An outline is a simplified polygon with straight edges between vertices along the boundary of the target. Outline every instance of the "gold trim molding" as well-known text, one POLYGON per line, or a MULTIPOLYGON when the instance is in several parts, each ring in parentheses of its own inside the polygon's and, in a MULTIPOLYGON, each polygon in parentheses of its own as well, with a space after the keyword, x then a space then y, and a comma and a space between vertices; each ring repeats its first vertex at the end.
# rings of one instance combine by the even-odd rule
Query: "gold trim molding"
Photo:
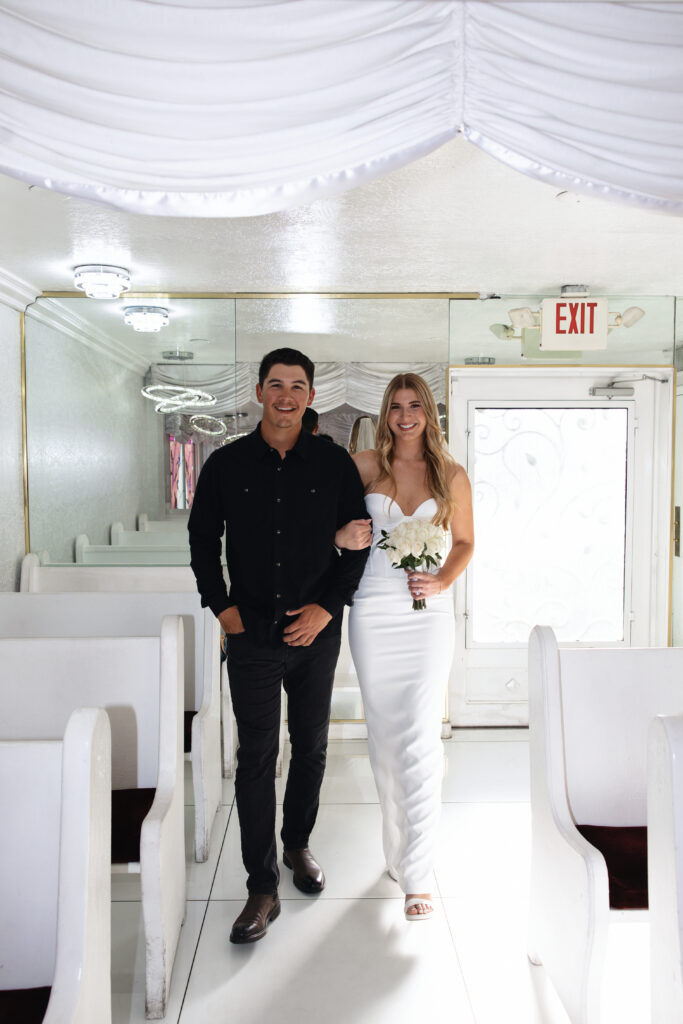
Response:
MULTIPOLYGON (((416 299, 471 300, 480 298, 480 292, 319 292, 313 291, 255 292, 177 292, 159 290, 155 291, 129 291, 120 297, 126 301, 132 298, 148 298, 231 299, 290 299, 308 297, 331 299, 416 299)), ((46 291, 37 297, 54 298, 89 298, 81 291, 46 291)))
POLYGON ((22 428, 22 455, 23 477, 24 525, 25 554, 29 554, 30 549, 28 471, 27 428, 26 374, 25 316, 23 311, 20 315, 21 402, 22 428))

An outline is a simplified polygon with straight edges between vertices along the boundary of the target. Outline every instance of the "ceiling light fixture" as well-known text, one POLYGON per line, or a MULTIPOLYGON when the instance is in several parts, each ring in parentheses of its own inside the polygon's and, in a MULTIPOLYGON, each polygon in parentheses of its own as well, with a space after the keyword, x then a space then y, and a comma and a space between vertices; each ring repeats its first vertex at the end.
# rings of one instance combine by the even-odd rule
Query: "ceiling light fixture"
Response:
POLYGON ((515 329, 511 325, 497 323, 490 325, 489 329, 498 339, 503 340, 509 339, 515 337, 515 329))
POLYGON ((182 409, 193 409, 212 406, 216 404, 217 398, 209 393, 193 386, 185 386, 166 384, 151 384, 141 388, 141 394, 147 399, 157 402, 155 406, 155 412, 162 413, 169 413, 178 411, 182 409))
POLYGON ((155 306, 131 306, 123 308, 125 325, 132 326, 135 331, 142 332, 157 332, 169 323, 169 312, 167 308, 155 306))
POLYGON ((645 311, 639 307, 634 306, 627 308, 623 313, 609 314, 615 317, 614 326, 622 326, 628 328, 632 326, 645 316, 645 311))
POLYGON ((114 299, 130 289, 130 273, 126 268, 97 264, 95 265, 82 265, 74 268, 74 284, 77 289, 84 291, 87 296, 96 299, 114 299))
POLYGON ((193 359, 194 355, 193 351, 176 349, 176 350, 162 351, 162 358, 169 361, 189 361, 193 359))
POLYGON ((512 326, 516 329, 529 328, 539 327, 541 315, 539 310, 535 311, 528 307, 510 309, 508 312, 512 326))
POLYGON ((196 414, 190 417, 190 425, 192 430, 202 434, 215 437, 219 437, 227 434, 227 427, 225 423, 216 417, 202 414, 196 414))

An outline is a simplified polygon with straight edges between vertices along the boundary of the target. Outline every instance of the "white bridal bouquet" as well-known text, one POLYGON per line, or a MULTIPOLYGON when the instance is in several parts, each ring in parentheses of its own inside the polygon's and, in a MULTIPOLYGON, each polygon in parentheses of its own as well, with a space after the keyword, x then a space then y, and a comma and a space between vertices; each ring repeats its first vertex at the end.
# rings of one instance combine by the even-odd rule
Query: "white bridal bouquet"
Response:
MULTIPOLYGON (((390 532, 381 530, 382 537, 376 546, 386 551, 391 563, 395 568, 413 570, 423 568, 437 567, 442 558, 446 545, 446 533, 444 529, 426 520, 405 519, 390 532)), ((413 600, 413 610, 426 609, 426 600, 421 598, 413 600)))

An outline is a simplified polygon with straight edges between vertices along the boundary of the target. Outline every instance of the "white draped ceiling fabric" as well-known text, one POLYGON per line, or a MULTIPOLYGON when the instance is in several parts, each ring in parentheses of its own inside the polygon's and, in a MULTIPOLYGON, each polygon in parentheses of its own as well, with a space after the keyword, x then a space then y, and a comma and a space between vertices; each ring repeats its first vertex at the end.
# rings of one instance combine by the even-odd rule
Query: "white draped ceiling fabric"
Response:
MULTIPOLYGON (((438 403, 445 403, 446 363, 369 363, 315 362, 315 392, 314 407, 320 413, 326 413, 347 403, 356 408, 376 416, 379 412, 383 395, 388 383, 397 373, 409 371, 419 374, 426 380, 438 403)), ((214 415, 229 415, 255 401, 255 390, 258 379, 259 363, 240 362, 234 365, 216 366, 212 371, 206 367, 185 366, 171 369, 166 365, 152 364, 147 382, 151 384, 197 384, 217 398, 217 404, 207 411, 214 415)))
POLYGON ((516 169, 557 186, 671 212, 683 213, 683 3, 465 2, 458 0, 106 0, 0 0, 0 171, 40 186, 102 202, 130 212, 198 217, 253 216, 304 204, 356 187, 428 153, 460 132, 477 146, 516 169))

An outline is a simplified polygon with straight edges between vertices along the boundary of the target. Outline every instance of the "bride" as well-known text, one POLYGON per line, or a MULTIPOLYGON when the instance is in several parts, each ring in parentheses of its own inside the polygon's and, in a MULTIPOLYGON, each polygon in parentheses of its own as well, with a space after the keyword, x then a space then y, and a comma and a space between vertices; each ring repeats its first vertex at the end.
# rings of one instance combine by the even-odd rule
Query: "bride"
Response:
MULTIPOLYGON (((375 541, 349 616, 349 641, 363 699, 368 735, 369 753, 382 811, 384 852, 388 871, 405 893, 405 916, 408 921, 423 921, 434 913, 429 889, 440 808, 443 751, 440 737, 446 687, 453 655, 454 621, 451 584, 464 571, 473 553, 473 526, 470 482, 464 469, 451 458, 442 434, 435 400, 426 382, 414 373, 394 376, 384 393, 376 434, 376 447, 353 455, 364 485, 375 541), (451 549, 434 572, 393 569, 387 552, 377 546, 381 529, 388 532, 405 519, 427 520, 448 530, 451 549), (426 599, 426 610, 413 610, 412 598, 426 599)), ((372 543, 370 522, 357 519, 338 531, 336 542, 339 547, 360 548, 372 543)))

